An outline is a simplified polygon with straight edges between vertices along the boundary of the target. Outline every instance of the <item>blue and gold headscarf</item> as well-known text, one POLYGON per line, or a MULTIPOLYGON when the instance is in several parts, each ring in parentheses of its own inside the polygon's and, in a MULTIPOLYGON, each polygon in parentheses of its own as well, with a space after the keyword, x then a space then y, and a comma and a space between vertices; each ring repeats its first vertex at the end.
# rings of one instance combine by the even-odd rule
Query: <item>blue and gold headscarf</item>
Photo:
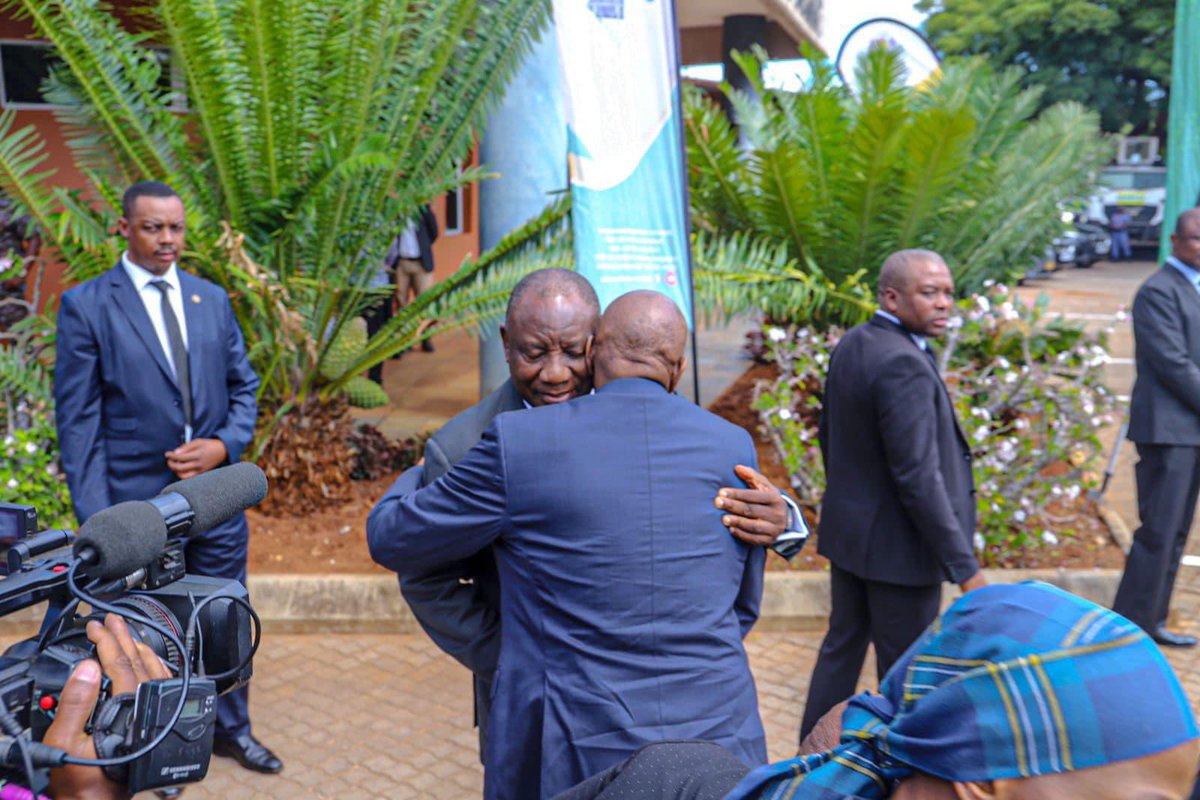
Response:
POLYGON ((885 798, 904 779, 919 771, 954 782, 1011 779, 1084 769, 1161 752, 1198 737, 1196 722, 1182 687, 1160 650, 1138 627, 1117 614, 1047 584, 1029 583, 983 587, 960 598, 906 653, 884 679, 880 693, 855 696, 844 711, 840 746, 826 753, 798 758, 753 770, 728 796, 726 800, 841 800, 845 798, 885 798))

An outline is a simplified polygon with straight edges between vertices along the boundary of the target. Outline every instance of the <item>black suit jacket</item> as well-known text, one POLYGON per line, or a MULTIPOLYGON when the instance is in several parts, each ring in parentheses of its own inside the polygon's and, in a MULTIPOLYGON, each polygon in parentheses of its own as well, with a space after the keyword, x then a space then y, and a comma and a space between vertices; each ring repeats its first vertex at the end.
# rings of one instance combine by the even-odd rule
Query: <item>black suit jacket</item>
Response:
POLYGON ((1165 265, 1144 282, 1137 292, 1132 311, 1134 327, 1137 376, 1131 399, 1128 439, 1141 444, 1200 446, 1200 293, 1178 269, 1165 265))
POLYGON ((827 477, 818 533, 818 551, 840 568, 868 580, 914 586, 937 584, 947 579, 960 584, 979 569, 973 552, 975 516, 971 453, 955 418, 947 391, 931 359, 903 328, 878 315, 848 332, 832 353, 819 432, 827 477))
MULTIPOLYGON (((495 670, 499 652, 499 578, 491 547, 467 559, 436 570, 415 573, 399 572, 402 593, 420 624, 439 647, 469 669, 487 684, 495 670)), ((421 486, 427 486, 447 472, 470 451, 497 415, 524 408, 522 399, 510 379, 482 401, 453 418, 426 442, 424 471, 421 486)))
POLYGON ((424 203, 420 209, 416 222, 416 234, 420 250, 420 259, 425 272, 433 272, 434 264, 432 249, 432 244, 438 238, 439 232, 437 221, 429 205, 424 203))

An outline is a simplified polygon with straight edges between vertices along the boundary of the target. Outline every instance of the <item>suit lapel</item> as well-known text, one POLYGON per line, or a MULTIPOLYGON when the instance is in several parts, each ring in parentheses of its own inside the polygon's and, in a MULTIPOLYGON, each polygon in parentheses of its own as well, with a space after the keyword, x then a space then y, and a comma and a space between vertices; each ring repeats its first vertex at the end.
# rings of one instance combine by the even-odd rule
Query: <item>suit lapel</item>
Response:
MULTIPOLYGON (((944 381, 936 365, 936 356, 932 350, 922 352, 926 366, 933 374, 948 408, 950 417, 953 422, 956 432, 964 447, 969 448, 969 443, 954 410, 954 405, 944 381)), ((907 345, 921 350, 908 331, 885 318, 875 314, 871 319, 871 323, 897 336, 902 337, 907 345)))
POLYGON ((122 264, 118 263, 109 274, 109 281, 113 299, 165 377, 172 385, 176 385, 175 379, 141 298, 122 264))

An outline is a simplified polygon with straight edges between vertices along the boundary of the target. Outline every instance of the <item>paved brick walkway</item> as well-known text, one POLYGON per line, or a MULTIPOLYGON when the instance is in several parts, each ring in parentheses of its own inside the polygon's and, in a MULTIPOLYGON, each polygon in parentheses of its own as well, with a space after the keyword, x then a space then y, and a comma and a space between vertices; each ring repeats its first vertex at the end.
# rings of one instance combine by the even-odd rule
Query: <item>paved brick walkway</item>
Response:
MULTIPOLYGON (((261 776, 245 771, 229 760, 215 758, 207 780, 185 792, 191 798, 411 798, 480 797, 483 773, 478 763, 475 733, 471 727, 470 684, 466 671, 435 648, 423 635, 345 635, 327 636, 266 636, 257 661, 251 704, 256 734, 285 760, 285 771, 279 776, 261 776)), ((763 633, 751 635, 749 647, 772 758, 785 758, 794 752, 801 709, 820 634, 763 633)))
MULTIPOLYGON (((469 680, 465 671, 420 635, 333 636, 269 636, 263 642, 251 705, 256 733, 285 760, 285 771, 279 776, 261 776, 245 771, 229 760, 215 758, 208 779, 185 792, 189 798, 349 798, 390 798, 413 800, 456 797, 465 800, 481 796, 482 778, 471 721, 469 680)), ((815 633, 753 633, 748 643, 772 760, 793 755, 801 710, 820 635, 815 633)), ((1200 709, 1200 658, 1169 653, 1196 708, 1200 709)), ((1179 598, 1193 611, 1200 608, 1200 581, 1189 578, 1179 598)))

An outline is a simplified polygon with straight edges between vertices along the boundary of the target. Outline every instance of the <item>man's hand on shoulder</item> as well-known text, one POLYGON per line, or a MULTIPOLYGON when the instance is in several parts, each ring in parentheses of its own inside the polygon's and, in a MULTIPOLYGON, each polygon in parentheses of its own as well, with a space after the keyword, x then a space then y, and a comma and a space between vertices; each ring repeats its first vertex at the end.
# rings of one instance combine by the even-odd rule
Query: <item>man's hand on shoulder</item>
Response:
POLYGON ((762 474, 747 466, 739 465, 734 468, 736 473, 750 488, 725 487, 719 490, 718 495, 714 500, 715 506, 725 512, 722 521, 734 536, 750 545, 769 546, 787 529, 790 521, 789 509, 780 491, 762 474))
POLYGON ((229 455, 223 441, 217 438, 198 438, 165 453, 169 468, 181 479, 187 479, 208 471, 224 463, 229 455))

